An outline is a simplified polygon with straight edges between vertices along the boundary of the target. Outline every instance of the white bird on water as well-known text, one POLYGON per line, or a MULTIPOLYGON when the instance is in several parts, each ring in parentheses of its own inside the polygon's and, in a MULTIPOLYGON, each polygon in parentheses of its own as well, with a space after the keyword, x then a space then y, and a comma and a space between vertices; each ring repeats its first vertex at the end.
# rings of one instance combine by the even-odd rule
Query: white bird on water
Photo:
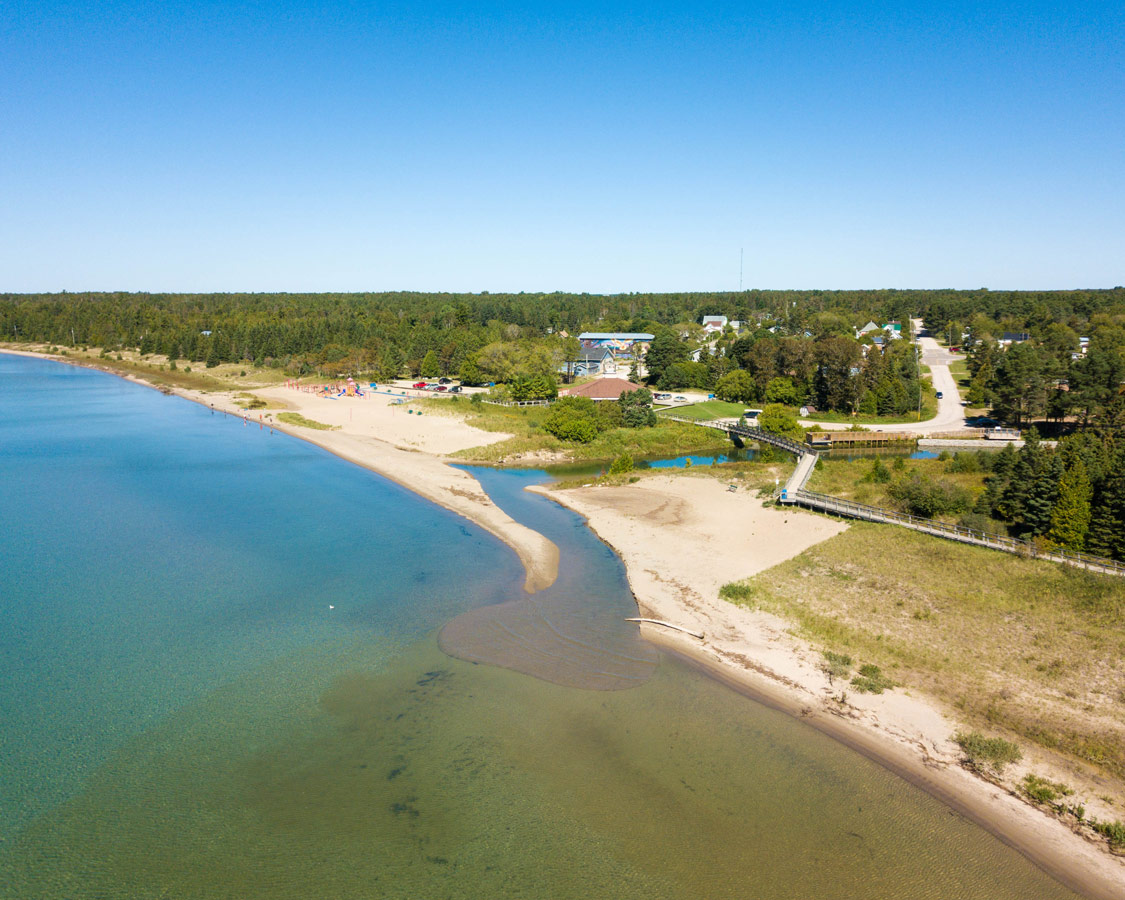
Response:
POLYGON ((329 608, 330 610, 334 610, 335 608, 335 606, 334 605, 330 605, 329 608))

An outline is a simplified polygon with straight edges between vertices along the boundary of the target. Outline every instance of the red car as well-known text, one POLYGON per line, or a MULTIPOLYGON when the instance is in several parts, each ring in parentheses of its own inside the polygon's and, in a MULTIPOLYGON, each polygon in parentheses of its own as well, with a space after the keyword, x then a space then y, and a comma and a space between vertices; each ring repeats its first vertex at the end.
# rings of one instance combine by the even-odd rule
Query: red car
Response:
POLYGON ((426 389, 428 386, 425 381, 420 381, 422 382, 415 383, 411 386, 415 389, 426 389))
POLYGON ((448 391, 448 386, 440 384, 432 388, 435 391, 440 392, 444 392, 448 391))

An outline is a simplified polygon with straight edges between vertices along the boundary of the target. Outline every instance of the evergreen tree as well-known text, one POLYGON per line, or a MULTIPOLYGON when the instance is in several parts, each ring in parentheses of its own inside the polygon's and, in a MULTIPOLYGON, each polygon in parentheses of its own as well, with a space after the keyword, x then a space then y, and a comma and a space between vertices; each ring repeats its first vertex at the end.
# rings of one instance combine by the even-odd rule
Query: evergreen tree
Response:
POLYGON ((1058 497, 1051 514, 1048 538, 1054 543, 1068 550, 1083 550, 1090 525, 1092 489, 1085 465, 1079 457, 1063 475, 1058 486, 1058 497))
POLYGON ((1090 552, 1120 560, 1125 560, 1125 453, 1119 453, 1100 487, 1095 493, 1092 505, 1090 524, 1087 537, 1087 547, 1090 552))
POLYGON ((1046 533, 1052 525, 1052 514, 1059 497, 1060 483, 1065 473, 1060 459, 1052 453, 1045 461, 1035 478, 1026 498, 1023 513, 1023 530, 1030 535, 1040 535, 1046 533))
POLYGON ((1025 507, 1041 467, 1041 459, 1044 452, 1036 435, 1033 431, 1027 437, 1025 444, 1016 455, 1016 460, 1002 495, 996 505, 996 511, 1003 520, 1020 524, 1024 518, 1025 507))
POLYGON ((666 369, 676 363, 687 359, 689 351, 685 345, 681 344, 674 334, 668 330, 664 330, 654 336, 645 356, 645 362, 648 373, 649 382, 654 384, 659 382, 666 369))
POLYGON ((634 428, 643 427, 650 427, 657 424, 657 418, 652 406, 652 395, 647 389, 641 388, 633 391, 624 391, 620 394, 619 403, 622 415, 622 424, 626 427, 634 428))
POLYGON ((421 366, 420 373, 423 378, 430 378, 437 377, 440 372, 440 365, 437 354, 432 349, 425 354, 421 366))

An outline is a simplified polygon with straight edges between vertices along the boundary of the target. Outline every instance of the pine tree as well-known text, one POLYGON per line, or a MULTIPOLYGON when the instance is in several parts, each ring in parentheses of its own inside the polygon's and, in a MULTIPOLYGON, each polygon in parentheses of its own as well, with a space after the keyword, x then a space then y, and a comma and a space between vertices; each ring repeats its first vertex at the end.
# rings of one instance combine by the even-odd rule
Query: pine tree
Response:
POLYGON ((1082 550, 1085 545, 1091 521, 1091 511, 1092 489, 1085 465, 1079 457, 1060 479, 1057 500, 1051 514, 1051 525, 1047 537, 1054 543, 1068 550, 1082 550))
POLYGON ((1112 467, 1093 499, 1090 524, 1087 539, 1087 547, 1090 552, 1125 561, 1125 454, 1118 454, 1112 467))
POLYGON ((1023 525, 1025 530, 1032 535, 1044 534, 1052 526, 1052 514, 1059 497, 1060 483, 1064 476, 1064 471, 1061 461, 1057 455, 1051 454, 1035 478, 1025 500, 1023 514, 1023 525))
POLYGON ((423 378, 430 378, 437 377, 440 371, 439 366, 439 361, 436 353, 430 349, 422 360, 420 373, 423 378))

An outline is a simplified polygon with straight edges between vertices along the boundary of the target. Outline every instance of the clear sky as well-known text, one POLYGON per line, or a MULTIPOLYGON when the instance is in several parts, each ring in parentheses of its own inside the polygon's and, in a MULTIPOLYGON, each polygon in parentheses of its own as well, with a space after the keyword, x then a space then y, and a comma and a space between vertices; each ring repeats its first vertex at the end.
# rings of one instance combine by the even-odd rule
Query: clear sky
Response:
POLYGON ((738 289, 740 247, 745 251, 743 286, 766 288, 982 287, 1027 289, 1125 285, 1125 3, 1042 3, 681 3, 529 5, 485 4, 121 2, 0 1, 0 290, 347 290, 636 291, 738 289))

